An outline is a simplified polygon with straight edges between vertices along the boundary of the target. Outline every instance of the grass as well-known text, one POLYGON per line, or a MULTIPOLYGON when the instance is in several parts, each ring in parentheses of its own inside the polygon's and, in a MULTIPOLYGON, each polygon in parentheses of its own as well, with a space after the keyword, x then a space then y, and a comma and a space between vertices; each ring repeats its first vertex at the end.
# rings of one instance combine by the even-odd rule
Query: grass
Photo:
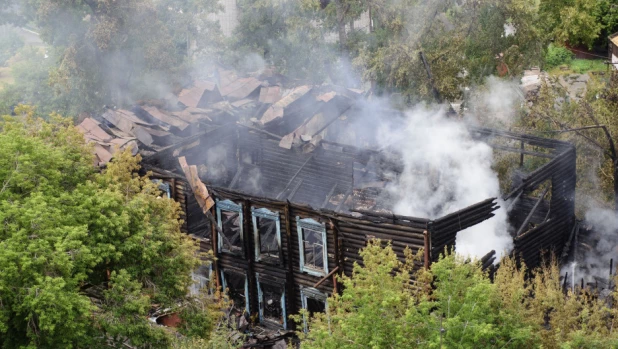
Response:
POLYGON ((567 64, 562 65, 551 69, 549 72, 552 75, 578 74, 582 74, 591 72, 602 71, 607 71, 607 66, 604 62, 606 61, 602 59, 597 60, 573 59, 567 64))

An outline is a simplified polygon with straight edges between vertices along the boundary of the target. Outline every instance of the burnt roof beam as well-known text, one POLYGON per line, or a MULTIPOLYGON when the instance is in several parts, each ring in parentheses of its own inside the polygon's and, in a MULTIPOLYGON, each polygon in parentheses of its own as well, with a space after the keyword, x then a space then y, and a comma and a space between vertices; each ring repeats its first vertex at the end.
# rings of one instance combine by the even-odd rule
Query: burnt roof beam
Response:
POLYGON ((282 191, 276 197, 278 200, 282 198, 283 194, 288 190, 290 186, 296 178, 314 156, 314 154, 312 154, 300 167, 288 182, 282 191))
POLYGON ((550 188, 549 185, 543 192, 540 196, 535 204, 531 210, 515 235, 516 237, 523 233, 530 221, 533 215, 537 209, 538 208, 548 192, 550 188))
POLYGON ((333 195, 338 183, 335 183, 329 192, 326 196, 324 201, 320 208, 325 208, 329 201, 332 196, 333 195))
POLYGON ((555 157, 555 154, 549 153, 544 153, 529 151, 523 149, 510 147, 494 144, 488 143, 489 146, 495 149, 511 152, 523 154, 528 155, 545 158, 552 159, 555 157))

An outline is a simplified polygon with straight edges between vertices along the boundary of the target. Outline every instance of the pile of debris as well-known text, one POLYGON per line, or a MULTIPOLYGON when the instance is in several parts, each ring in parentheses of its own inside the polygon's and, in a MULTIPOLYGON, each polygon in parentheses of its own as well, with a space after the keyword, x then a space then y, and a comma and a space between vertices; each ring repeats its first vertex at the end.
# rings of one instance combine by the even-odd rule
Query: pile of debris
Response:
POLYGON ((345 112, 351 108, 355 100, 363 97, 363 91, 328 85, 315 86, 307 85, 294 86, 285 77, 267 70, 253 76, 240 77, 233 71, 217 68, 209 80, 195 82, 175 96, 134 106, 129 109, 106 109, 101 115, 83 118, 78 127, 88 141, 95 143, 96 164, 102 166, 111 160, 116 148, 122 150, 129 148, 146 156, 154 154, 170 146, 222 124, 237 122, 271 133, 281 138, 280 146, 290 150, 294 145, 307 144, 307 149, 313 148, 324 138, 326 128, 337 121, 346 119, 345 112))

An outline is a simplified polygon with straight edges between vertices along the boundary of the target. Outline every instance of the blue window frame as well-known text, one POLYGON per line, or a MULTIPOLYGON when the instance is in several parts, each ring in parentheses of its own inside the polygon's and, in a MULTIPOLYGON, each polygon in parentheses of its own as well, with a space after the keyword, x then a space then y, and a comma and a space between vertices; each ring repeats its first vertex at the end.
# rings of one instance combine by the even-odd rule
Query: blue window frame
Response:
POLYGON ((243 228, 243 212, 242 205, 233 202, 229 200, 216 201, 217 224, 221 231, 218 234, 218 248, 220 252, 225 252, 240 255, 244 255, 243 228))
POLYGON ((248 281, 246 273, 242 273, 224 270, 221 270, 221 274, 222 288, 228 292, 228 296, 233 303, 233 305, 239 309, 244 309, 245 313, 250 313, 249 301, 249 292, 248 281))
POLYGON ((160 179, 152 179, 152 182, 158 185, 158 189, 165 193, 165 195, 168 197, 166 198, 171 198, 171 190, 170 183, 164 181, 160 179))
POLYGON ((326 229, 324 224, 310 218, 302 219, 296 216, 300 256, 300 270, 309 274, 317 276, 324 276, 328 274, 328 265, 327 242, 326 229))
POLYGON ((253 207, 251 207, 254 238, 255 243, 254 247, 255 251, 255 260, 275 264, 282 264, 281 232, 280 223, 280 217, 278 212, 274 212, 264 208, 257 209, 253 207))
POLYGON ((256 273, 257 286, 258 290, 259 314, 259 319, 262 324, 266 322, 280 326, 284 329, 287 329, 287 317, 285 303, 286 305, 285 285, 265 281, 261 279, 259 273, 256 273))
MULTIPOLYGON (((327 295, 312 287, 301 287, 300 291, 302 308, 307 311, 308 315, 311 316, 316 312, 323 312, 327 311, 328 307, 327 301, 328 297, 327 295)), ((307 332, 307 314, 303 314, 303 319, 304 331, 307 332)))
POLYGON ((212 262, 211 264, 199 266, 191 275, 193 282, 189 289, 191 295, 198 295, 201 289, 208 287, 208 293, 211 294, 213 293, 212 285, 211 281, 213 269, 212 266, 212 262))

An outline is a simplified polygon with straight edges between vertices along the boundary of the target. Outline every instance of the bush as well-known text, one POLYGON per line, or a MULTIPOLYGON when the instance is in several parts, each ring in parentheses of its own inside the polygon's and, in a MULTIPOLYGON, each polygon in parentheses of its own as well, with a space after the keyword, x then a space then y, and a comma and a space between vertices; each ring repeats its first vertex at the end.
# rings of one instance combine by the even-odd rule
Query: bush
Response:
POLYGON ((559 65, 568 64, 572 61, 574 54, 570 51, 564 47, 556 46, 550 43, 545 59, 545 63, 547 69, 559 66, 559 65))

